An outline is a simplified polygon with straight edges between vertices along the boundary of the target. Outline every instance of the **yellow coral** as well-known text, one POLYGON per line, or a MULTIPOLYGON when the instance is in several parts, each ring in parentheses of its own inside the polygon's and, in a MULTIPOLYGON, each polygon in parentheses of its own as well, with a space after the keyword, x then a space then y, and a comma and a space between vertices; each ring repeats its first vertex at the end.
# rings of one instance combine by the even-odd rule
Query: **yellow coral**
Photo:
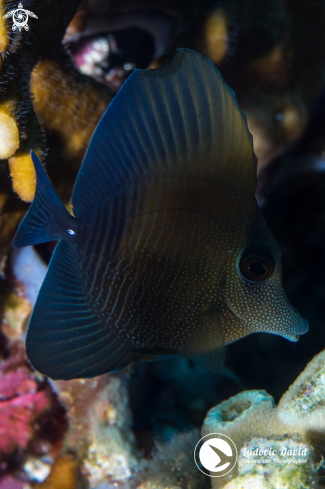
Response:
POLYGON ((77 489, 77 470, 76 463, 73 457, 67 454, 59 457, 55 462, 53 466, 50 474, 44 482, 37 484, 36 489, 77 489))
POLYGON ((10 41, 9 29, 8 24, 8 20, 3 19, 3 16, 6 12, 5 7, 6 1, 4 0, 0 0, 0 53, 7 51, 10 41))
POLYGON ((33 95, 34 108, 40 123, 49 130, 60 134, 63 142, 65 157, 70 158, 77 157, 84 153, 97 124, 112 98, 105 87, 100 86, 85 78, 76 79, 73 73, 69 72, 50 59, 43 59, 37 65, 32 73, 31 88, 33 95))
POLYGON ((6 159, 10 157, 15 153, 19 146, 19 132, 18 127, 13 117, 6 113, 0 111, 0 159, 6 159))
POLYGON ((29 317, 30 317, 32 310, 32 306, 28 300, 23 296, 15 291, 7 297, 4 305, 2 321, 1 326, 2 331, 10 341, 17 340, 21 339, 23 333, 27 326, 29 317))
POLYGON ((222 9, 217 9, 209 16, 206 22, 205 29, 205 41, 206 49, 205 53, 208 58, 215 64, 219 64, 223 59, 226 54, 228 45, 228 21, 226 13, 222 9))
POLYGON ((29 152, 13 156, 8 160, 12 179, 13 183, 13 187, 14 191, 18 194, 21 199, 27 202, 32 201, 34 197, 36 186, 36 175, 33 163, 29 152))

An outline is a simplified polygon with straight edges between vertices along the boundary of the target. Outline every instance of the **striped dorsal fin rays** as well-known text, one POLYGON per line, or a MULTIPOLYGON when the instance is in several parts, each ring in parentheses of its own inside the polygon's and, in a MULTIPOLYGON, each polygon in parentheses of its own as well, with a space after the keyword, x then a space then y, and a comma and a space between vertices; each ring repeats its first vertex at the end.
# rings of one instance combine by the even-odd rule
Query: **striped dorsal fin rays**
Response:
POLYGON ((79 217, 93 207, 113 197, 119 189, 131 181, 148 176, 177 174, 187 176, 207 176, 218 181, 230 182, 244 192, 254 195, 256 188, 256 159, 253 152, 251 135, 248 130, 245 116, 239 107, 235 95, 222 78, 219 72, 209 60, 194 52, 187 49, 180 49, 171 63, 164 67, 152 70, 136 70, 125 83, 104 114, 93 136, 77 179, 72 199, 74 214, 79 217))
POLYGON ((190 337, 186 344, 179 351, 180 356, 189 358, 202 367, 212 372, 217 372, 221 370, 224 364, 225 359, 224 344, 224 339, 222 330, 217 312, 208 311, 201 314, 198 320, 198 326, 194 333, 190 337))

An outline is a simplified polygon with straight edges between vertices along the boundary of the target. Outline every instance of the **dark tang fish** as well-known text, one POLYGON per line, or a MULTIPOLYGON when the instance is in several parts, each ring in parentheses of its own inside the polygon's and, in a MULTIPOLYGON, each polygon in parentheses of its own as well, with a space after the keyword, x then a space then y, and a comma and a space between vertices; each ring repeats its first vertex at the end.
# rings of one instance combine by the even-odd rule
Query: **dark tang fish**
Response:
POLYGON ((134 72, 107 109, 95 132, 78 176, 72 198, 74 218, 65 210, 36 155, 33 159, 37 175, 36 197, 15 238, 13 246, 23 246, 61 238, 53 256, 30 322, 26 340, 27 354, 35 368, 53 378, 89 377, 123 368, 134 361, 177 354, 190 358, 205 367, 216 371, 222 363, 222 346, 254 332, 263 331, 281 335, 291 340, 308 330, 308 325, 288 303, 281 284, 280 252, 260 213, 254 196, 256 188, 256 163, 245 117, 238 106, 234 95, 211 62, 194 52, 182 49, 168 66, 154 70, 134 72))

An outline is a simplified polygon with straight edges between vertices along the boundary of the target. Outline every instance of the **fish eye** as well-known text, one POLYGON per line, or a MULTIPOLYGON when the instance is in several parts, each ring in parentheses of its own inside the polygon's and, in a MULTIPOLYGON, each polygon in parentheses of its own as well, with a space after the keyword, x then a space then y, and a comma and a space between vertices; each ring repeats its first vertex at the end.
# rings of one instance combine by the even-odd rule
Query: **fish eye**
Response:
POLYGON ((241 258, 239 266, 241 273, 243 277, 251 281, 263 281, 271 277, 275 271, 276 265, 275 259, 273 257, 270 253, 264 250, 256 249, 252 249, 245 251, 241 258))

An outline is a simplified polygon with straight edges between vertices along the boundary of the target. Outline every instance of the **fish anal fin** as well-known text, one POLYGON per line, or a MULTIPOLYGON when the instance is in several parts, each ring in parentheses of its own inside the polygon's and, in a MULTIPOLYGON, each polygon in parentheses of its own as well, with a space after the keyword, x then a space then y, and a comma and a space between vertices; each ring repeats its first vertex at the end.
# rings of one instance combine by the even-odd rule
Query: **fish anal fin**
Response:
POLYGON ((222 330, 217 311, 211 311, 207 310, 200 314, 198 321, 198 326, 187 342, 183 345, 179 352, 181 356, 189 358, 202 367, 213 372, 217 372, 221 370, 224 364, 224 339, 222 330))
POLYGON ((81 282, 78 276, 74 247, 63 239, 57 246, 51 261, 48 272, 41 288, 28 328, 26 342, 27 356, 34 367, 42 373, 54 379, 62 379, 67 380, 75 378, 93 377, 105 373, 123 369, 141 356, 130 352, 127 345, 119 338, 117 333, 100 319, 94 312, 88 303, 84 294, 81 282))

